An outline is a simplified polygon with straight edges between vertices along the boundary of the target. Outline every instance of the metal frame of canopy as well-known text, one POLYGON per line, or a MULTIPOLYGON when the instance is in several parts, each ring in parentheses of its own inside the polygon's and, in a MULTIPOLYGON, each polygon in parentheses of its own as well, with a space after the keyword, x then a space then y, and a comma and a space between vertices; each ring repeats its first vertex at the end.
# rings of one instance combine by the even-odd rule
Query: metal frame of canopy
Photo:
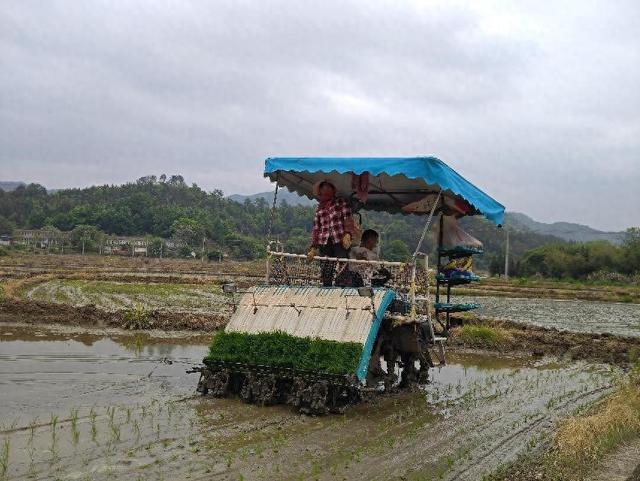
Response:
POLYGON ((392 213, 401 212, 401 207, 429 195, 440 192, 445 199, 464 201, 470 209, 465 215, 473 215, 482 214, 497 225, 501 225, 503 221, 504 207, 440 160, 434 157, 329 158, 306 157, 266 158, 264 175, 281 187, 286 187, 291 191, 308 198, 313 199, 312 189, 315 182, 327 179, 336 186, 339 195, 348 198, 352 197, 351 181, 352 175, 369 174, 369 201, 359 207, 366 210, 386 211, 392 213))
MULTIPOLYGON (((419 252, 434 215, 440 214, 438 241, 438 273, 441 269, 442 235, 443 216, 454 214, 444 199, 461 199, 471 207, 465 214, 454 212, 459 216, 482 214, 500 227, 503 222, 504 207, 465 179, 439 159, 431 157, 388 158, 270 158, 266 159, 264 175, 276 183, 267 239, 270 241, 274 215, 277 203, 278 188, 282 186, 293 192, 312 199, 313 184, 321 180, 328 180, 336 186, 339 194, 350 199, 356 211, 360 209, 383 211, 394 213, 402 212, 402 206, 436 193, 436 199, 429 212, 420 212, 428 216, 422 233, 409 264, 411 269, 409 292, 412 319, 416 319, 416 282, 417 256, 425 255, 425 265, 428 271, 428 256, 419 252), (365 173, 369 173, 369 198, 365 204, 355 201, 351 185, 352 176, 365 173)), ((293 257, 305 257, 271 250, 271 241, 267 248, 269 254, 293 257)), ((440 281, 437 281, 436 304, 440 301, 440 281)), ((450 325, 449 311, 442 311, 446 314, 445 329, 450 325)), ((450 283, 447 287, 447 305, 450 301, 450 283)), ((427 307, 427 318, 431 326, 431 311, 427 307)), ((269 282, 269 260, 267 260, 267 282, 269 282)), ((333 260, 319 258, 316 260, 333 260)), ((427 294, 429 289, 427 280, 427 294)))

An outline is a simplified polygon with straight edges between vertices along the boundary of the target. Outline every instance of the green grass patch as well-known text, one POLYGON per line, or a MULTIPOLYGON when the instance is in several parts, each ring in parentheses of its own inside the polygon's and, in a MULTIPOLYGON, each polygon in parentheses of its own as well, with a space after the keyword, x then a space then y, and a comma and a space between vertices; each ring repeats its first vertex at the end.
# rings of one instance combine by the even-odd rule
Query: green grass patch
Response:
POLYGON ((140 303, 134 306, 127 308, 124 313, 125 327, 128 329, 142 330, 143 329, 149 329, 154 326, 149 313, 140 303))
POLYGON ((327 340, 296 337, 283 332, 276 332, 253 334, 231 332, 229 333, 223 331, 215 336, 210 347, 209 356, 203 361, 214 360, 244 363, 254 365, 265 365, 310 370, 335 374, 355 374, 362 352, 362 346, 358 343, 343 343, 327 340))
POLYGON ((500 330, 495 328, 484 326, 480 326, 467 324, 461 328, 458 334, 459 338, 466 344, 490 346, 496 346, 506 339, 504 333, 500 330))

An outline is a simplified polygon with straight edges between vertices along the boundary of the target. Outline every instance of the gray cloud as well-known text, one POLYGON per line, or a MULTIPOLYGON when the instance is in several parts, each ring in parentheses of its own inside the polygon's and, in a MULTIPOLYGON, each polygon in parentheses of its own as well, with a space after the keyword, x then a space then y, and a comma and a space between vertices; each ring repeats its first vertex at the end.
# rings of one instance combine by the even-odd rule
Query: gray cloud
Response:
POLYGON ((640 8, 638 2, 565 2, 561 5, 521 2, 349 2, 61 1, 18 1, 5 1, 0 8, 0 178, 37 181, 51 187, 120 182, 150 173, 180 173, 205 188, 245 193, 266 189, 261 176, 262 160, 269 155, 437 155, 507 206, 544 221, 571 220, 609 230, 640 224, 640 96, 636 85, 640 85, 640 8))

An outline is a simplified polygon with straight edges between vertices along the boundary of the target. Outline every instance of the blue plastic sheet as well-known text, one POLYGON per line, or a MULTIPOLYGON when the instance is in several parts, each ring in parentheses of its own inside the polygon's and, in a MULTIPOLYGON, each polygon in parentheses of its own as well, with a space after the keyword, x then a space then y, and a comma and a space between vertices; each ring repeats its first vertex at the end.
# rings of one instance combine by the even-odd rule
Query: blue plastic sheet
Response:
POLYGON ((398 212, 398 200, 415 200, 415 193, 430 189, 440 190, 446 195, 458 196, 466 201, 487 218, 498 225, 502 225, 504 217, 504 206, 478 188, 440 160, 434 157, 327 158, 320 157, 278 157, 266 159, 264 175, 293 191, 313 199, 312 185, 319 180, 327 179, 334 183, 341 194, 350 195, 351 174, 358 175, 368 171, 370 178, 370 185, 377 186, 383 190, 396 193, 389 196, 378 196, 365 206, 373 209, 398 212))

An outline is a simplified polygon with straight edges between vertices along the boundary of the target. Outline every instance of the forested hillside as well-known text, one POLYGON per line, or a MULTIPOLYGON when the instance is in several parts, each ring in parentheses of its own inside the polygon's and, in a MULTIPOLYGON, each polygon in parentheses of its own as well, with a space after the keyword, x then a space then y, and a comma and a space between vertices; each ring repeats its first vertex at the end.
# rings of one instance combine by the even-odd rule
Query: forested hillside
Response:
MULTIPOLYGON (((80 225, 92 225, 107 234, 169 237, 186 225, 194 231, 194 241, 204 236, 232 256, 242 258, 254 258, 262 253, 271 214, 270 205, 262 198, 240 204, 224 197, 221 191, 206 192, 194 184, 189 187, 180 175, 164 176, 149 176, 141 178, 135 182, 117 186, 97 186, 81 189, 69 189, 48 193, 45 188, 37 184, 21 186, 10 192, 0 192, 0 230, 9 231, 15 228, 41 228, 49 225, 66 232, 80 225)), ((380 213, 363 213, 363 225, 381 231, 384 256, 396 259, 405 257, 414 247, 423 226, 424 218, 380 213)), ((274 213, 273 234, 283 241, 288 249, 303 252, 308 246, 313 213, 313 206, 289 205, 284 201, 274 213)), ((504 232, 481 218, 464 220, 465 227, 486 244, 487 258, 500 255, 504 242, 504 232)), ((511 241, 513 255, 518 256, 528 249, 557 239, 546 236, 513 233, 511 241)))
MULTIPOLYGON (((143 177, 132 183, 61 190, 49 194, 42 185, 34 184, 20 186, 9 192, 0 191, 0 233, 6 233, 18 228, 39 228, 50 226, 65 231, 72 230, 78 226, 94 226, 104 233, 128 236, 155 236, 165 238, 178 235, 197 246, 204 237, 218 249, 233 258, 250 259, 263 255, 271 213, 270 204, 262 198, 239 203, 227 198, 218 189, 208 193, 195 185, 187 185, 181 175, 143 177)), ((404 259, 412 252, 423 227, 424 217, 363 212, 363 227, 376 229, 381 233, 383 257, 390 259, 404 259)), ((305 252, 309 243, 309 236, 314 210, 313 206, 289 205, 284 201, 274 213, 272 234, 280 239, 290 251, 305 252)), ((505 232, 481 217, 464 218, 461 223, 466 230, 485 244, 485 255, 478 258, 479 265, 497 272, 503 268, 505 232)), ((520 269, 519 262, 528 250, 548 244, 564 245, 556 237, 510 230, 510 250, 513 269, 520 269)), ((428 236, 427 244, 423 249, 433 253, 434 247, 432 236, 428 236)))

